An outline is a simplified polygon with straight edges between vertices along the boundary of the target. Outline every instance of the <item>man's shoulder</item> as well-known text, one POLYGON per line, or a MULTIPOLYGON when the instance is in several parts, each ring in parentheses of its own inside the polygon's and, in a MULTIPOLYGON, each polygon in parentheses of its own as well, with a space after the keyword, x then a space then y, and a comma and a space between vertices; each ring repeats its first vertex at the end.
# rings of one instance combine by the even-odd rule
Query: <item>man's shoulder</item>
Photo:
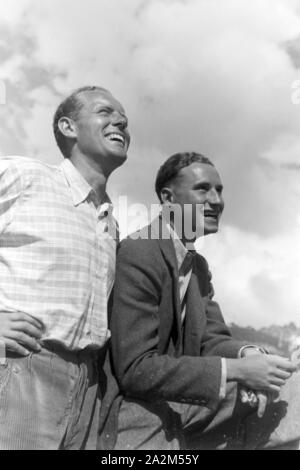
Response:
POLYGON ((205 257, 201 254, 197 252, 195 255, 196 263, 197 266, 200 267, 207 269, 208 269, 208 263, 205 257))
POLYGON ((20 176, 25 175, 45 175, 52 176, 58 173, 59 169, 58 166, 50 165, 42 161, 35 158, 28 157, 22 156, 2 156, 0 159, 0 172, 3 173, 9 170, 20 176))
POLYGON ((125 238, 120 242, 120 246, 124 249, 133 250, 142 250, 149 251, 158 250, 159 248, 158 240, 151 238, 151 234, 148 236, 148 229, 147 231, 143 229, 132 233, 125 238))
POLYGON ((136 258, 144 260, 149 259, 160 257, 160 250, 159 243, 157 239, 151 236, 151 226, 146 226, 141 229, 134 232, 130 234, 120 242, 119 253, 124 256, 136 258))
POLYGON ((12 187, 18 187, 22 191, 29 190, 29 188, 34 189, 34 191, 43 192, 58 186, 61 187, 62 177, 62 172, 58 166, 50 165, 44 162, 34 158, 19 156, 0 157, 0 176, 2 185, 12 187))

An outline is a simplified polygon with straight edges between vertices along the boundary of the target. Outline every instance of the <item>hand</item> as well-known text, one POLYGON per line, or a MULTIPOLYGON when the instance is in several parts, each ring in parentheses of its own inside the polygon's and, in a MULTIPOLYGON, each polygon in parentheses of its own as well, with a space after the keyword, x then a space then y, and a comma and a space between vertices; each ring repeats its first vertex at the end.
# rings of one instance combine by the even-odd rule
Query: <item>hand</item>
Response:
POLYGON ((27 314, 23 313, 0 312, 0 340, 5 346, 6 350, 12 351, 23 356, 27 355, 33 351, 39 352, 42 349, 38 342, 42 335, 43 329, 43 325, 37 320, 27 314))
POLYGON ((264 392, 255 392, 241 388, 240 393, 241 402, 246 403, 251 407, 256 408, 257 406, 257 414, 259 418, 262 418, 265 412, 268 401, 268 395, 264 392))
MULTIPOLYGON (((251 406, 257 406, 257 417, 262 418, 265 412, 267 405, 270 401, 270 395, 265 392, 261 391, 257 391, 255 392, 251 391, 251 393, 256 398, 254 399, 253 397, 251 402, 250 403, 250 407, 252 402, 254 404, 251 406)), ((260 354, 264 354, 266 353, 262 351, 257 348, 251 347, 250 346, 245 348, 244 347, 242 357, 251 356, 251 355, 260 354)))
POLYGON ((258 401, 258 407, 257 414, 259 418, 262 418, 264 415, 267 405, 269 401, 269 397, 267 393, 262 391, 257 391, 256 394, 258 401))
POLYGON ((300 370, 300 346, 297 347, 297 348, 292 351, 291 356, 291 360, 295 363, 297 364, 297 370, 300 370))
MULTIPOLYGON (((250 392, 250 402, 249 399, 249 391, 247 394, 246 390, 242 389, 241 394, 242 401, 249 402, 250 406, 257 406, 257 417, 262 418, 265 412, 267 405, 270 400, 270 395, 262 391, 250 392)), ((266 354, 257 348, 251 347, 250 346, 243 349, 242 357, 250 356, 257 354, 266 354)))
POLYGON ((296 364, 292 363, 289 359, 275 355, 253 354, 255 355, 248 355, 241 359, 227 359, 227 375, 228 381, 234 380, 242 384, 248 388, 255 391, 275 392, 279 392, 281 387, 296 369, 296 364))
POLYGON ((256 392, 254 392, 248 389, 247 391, 246 389, 241 387, 240 392, 240 398, 242 402, 242 403, 246 403, 251 407, 256 408, 258 404, 258 399, 255 393, 256 392))

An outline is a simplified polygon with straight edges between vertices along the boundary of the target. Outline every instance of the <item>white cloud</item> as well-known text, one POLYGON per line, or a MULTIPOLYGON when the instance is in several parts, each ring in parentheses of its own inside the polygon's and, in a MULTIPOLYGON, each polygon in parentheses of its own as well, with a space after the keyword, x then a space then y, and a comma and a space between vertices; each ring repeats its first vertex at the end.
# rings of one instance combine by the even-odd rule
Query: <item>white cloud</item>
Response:
POLYGON ((13 25, 22 18, 24 12, 31 2, 28 0, 11 0, 8 2, 1 2, 0 10, 1 16, 1 21, 4 21, 13 24, 13 25))
POLYGON ((8 105, 0 110, 3 125, 0 131, 2 152, 30 154, 46 161, 56 163, 60 158, 51 131, 52 116, 61 96, 77 86, 97 83, 110 89, 124 104, 130 119, 132 142, 128 162, 111 177, 109 188, 114 200, 118 194, 127 195, 131 202, 157 203, 153 188, 156 171, 166 157, 179 150, 197 150, 212 157, 221 173, 225 186, 226 209, 221 234, 204 243, 204 251, 210 243, 215 247, 206 252, 214 267, 217 293, 228 315, 238 315, 240 322, 259 324, 297 320, 299 269, 299 251, 297 247, 300 231, 297 219, 299 212, 299 148, 300 108, 291 104, 292 84, 300 75, 295 67, 297 50, 291 52, 287 45, 299 40, 300 32, 299 6, 296 0, 177 0, 74 0, 16 0, 1 6, 3 26, 0 30, 0 55, 3 59, 1 78, 8 79, 8 105))
MULTIPOLYGON (((299 137, 295 134, 284 134, 274 141, 273 146, 267 151, 263 154, 263 158, 267 159, 271 163, 276 164, 281 167, 289 168, 293 169, 293 165, 300 165, 300 161, 299 157, 300 153, 300 141, 299 137)), ((300 113, 300 107, 298 112, 300 113)))
POLYGON ((300 217, 295 216, 291 233, 285 237, 277 236, 265 243, 260 237, 242 232, 234 228, 223 227, 217 236, 206 237, 201 251, 210 261, 210 265, 213 276, 213 281, 216 294, 215 298, 220 303, 226 320, 245 325, 266 326, 272 324, 285 324, 292 321, 299 325, 300 249, 299 251, 300 217))

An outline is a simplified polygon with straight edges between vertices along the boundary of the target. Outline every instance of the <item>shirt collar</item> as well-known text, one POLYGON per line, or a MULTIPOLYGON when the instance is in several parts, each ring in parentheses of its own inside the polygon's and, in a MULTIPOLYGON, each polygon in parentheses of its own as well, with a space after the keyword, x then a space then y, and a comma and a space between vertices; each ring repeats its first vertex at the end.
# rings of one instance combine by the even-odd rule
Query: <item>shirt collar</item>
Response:
POLYGON ((171 238, 173 242, 177 261, 178 267, 179 271, 185 258, 188 252, 188 251, 179 238, 177 234, 171 226, 170 224, 166 223, 167 228, 170 232, 171 238))
POLYGON ((112 205, 111 201, 107 194, 106 195, 104 200, 100 201, 95 191, 83 177, 69 159, 65 158, 59 167, 62 170, 67 181, 68 182, 74 205, 77 206, 81 203, 85 201, 89 197, 93 201, 96 207, 104 204, 103 212, 112 205))
POLYGON ((192 260, 195 254, 195 251, 189 251, 184 245, 180 239, 178 235, 171 226, 170 224, 166 223, 166 226, 170 233, 174 246, 179 272, 185 275, 187 270, 188 272, 191 267, 192 261, 192 260))

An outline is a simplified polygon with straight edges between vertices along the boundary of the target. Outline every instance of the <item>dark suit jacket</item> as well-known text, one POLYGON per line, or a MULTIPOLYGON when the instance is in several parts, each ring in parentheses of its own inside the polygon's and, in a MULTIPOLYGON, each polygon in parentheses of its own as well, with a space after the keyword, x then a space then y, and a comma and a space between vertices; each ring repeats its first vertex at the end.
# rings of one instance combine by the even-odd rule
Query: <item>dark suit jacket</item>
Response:
MULTIPOLYGON (((225 324, 218 304, 212 300, 213 292, 211 278, 206 260, 200 254, 195 256, 191 278, 187 292, 186 316, 183 328, 181 322, 181 312, 178 281, 179 276, 176 256, 172 239, 136 239, 128 238, 121 243, 118 253, 112 312, 110 322, 111 336, 111 362, 107 359, 107 388, 102 411, 102 422, 106 420, 106 429, 100 428, 102 435, 100 448, 110 448, 113 429, 117 423, 117 411, 121 398, 117 396, 117 386, 111 374, 111 364, 121 392, 126 397, 146 401, 174 401, 182 403, 198 404, 214 410, 218 407, 221 377, 221 357, 237 357, 238 351, 244 344, 231 338, 230 332, 225 324)), ((149 234, 150 226, 139 233, 141 237, 149 234)))

